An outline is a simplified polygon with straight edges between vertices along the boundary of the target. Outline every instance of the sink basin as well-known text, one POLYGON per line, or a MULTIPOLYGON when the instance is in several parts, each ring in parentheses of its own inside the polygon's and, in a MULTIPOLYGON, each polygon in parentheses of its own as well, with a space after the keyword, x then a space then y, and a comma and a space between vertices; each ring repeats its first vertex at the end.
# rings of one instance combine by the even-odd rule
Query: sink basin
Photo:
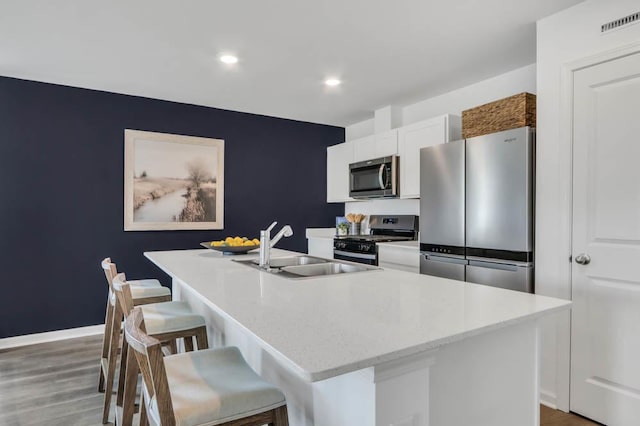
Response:
POLYGON ((259 266, 259 260, 255 259, 245 260, 234 260, 235 262, 287 278, 309 278, 323 276, 358 272, 376 270, 380 270, 379 267, 344 261, 326 259, 307 255, 294 256, 274 258, 270 259, 270 269, 261 269, 259 266))
POLYGON ((292 274, 307 277, 329 275, 358 272, 378 269, 378 268, 365 265, 361 265, 349 263, 330 262, 326 263, 283 267, 282 271, 292 274))
MULTIPOLYGON (((298 256, 284 257, 274 258, 270 259, 270 268, 281 268, 290 266, 305 265, 317 264, 321 264, 329 262, 330 260, 311 256, 301 255, 303 256, 298 256)), ((256 265, 260 264, 258 259, 255 259, 251 261, 256 265)))

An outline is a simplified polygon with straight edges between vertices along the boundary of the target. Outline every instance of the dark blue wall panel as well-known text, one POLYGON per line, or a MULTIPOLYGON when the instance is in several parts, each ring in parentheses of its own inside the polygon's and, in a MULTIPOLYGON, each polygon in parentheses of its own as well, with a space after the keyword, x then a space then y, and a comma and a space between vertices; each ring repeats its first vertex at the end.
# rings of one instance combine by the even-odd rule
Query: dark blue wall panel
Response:
POLYGON ((197 248, 199 242, 237 235, 255 236, 273 220, 293 226, 295 236, 281 241, 279 247, 306 252, 305 227, 333 227, 336 215, 343 214, 344 204, 326 204, 326 147, 344 140, 344 129, 340 128, 150 99, 0 77, 0 268, 2 272, 0 304, 0 338, 102 323, 106 296, 106 283, 98 261, 109 255, 129 277, 158 277, 168 286, 169 278, 143 257, 143 251, 197 248), (123 231, 123 176, 124 132, 125 128, 225 139, 225 229, 221 231, 123 231))

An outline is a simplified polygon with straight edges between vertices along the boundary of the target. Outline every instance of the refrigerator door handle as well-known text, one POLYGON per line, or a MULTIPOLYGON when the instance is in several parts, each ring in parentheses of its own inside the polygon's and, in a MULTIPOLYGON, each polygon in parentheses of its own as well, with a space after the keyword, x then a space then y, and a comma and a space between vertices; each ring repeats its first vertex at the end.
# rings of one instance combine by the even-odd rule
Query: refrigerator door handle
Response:
POLYGON ((469 263, 468 262, 464 257, 456 257, 436 256, 429 253, 423 253, 422 255, 428 260, 439 262, 457 264, 465 265, 469 263))
POLYGON ((531 267, 534 265, 531 263, 524 263, 520 264, 514 263, 509 263, 491 262, 483 261, 469 260, 469 266, 473 266, 491 269, 507 271, 516 272, 520 268, 524 268, 531 267))
POLYGON ((491 268, 491 265, 500 265, 493 268, 495 269, 516 270, 512 268, 519 267, 529 267, 533 266, 533 262, 524 262, 507 260, 490 258, 485 258, 473 256, 467 256, 466 259, 470 261, 468 262, 477 266, 491 268), (509 266, 514 267, 509 269, 509 266))

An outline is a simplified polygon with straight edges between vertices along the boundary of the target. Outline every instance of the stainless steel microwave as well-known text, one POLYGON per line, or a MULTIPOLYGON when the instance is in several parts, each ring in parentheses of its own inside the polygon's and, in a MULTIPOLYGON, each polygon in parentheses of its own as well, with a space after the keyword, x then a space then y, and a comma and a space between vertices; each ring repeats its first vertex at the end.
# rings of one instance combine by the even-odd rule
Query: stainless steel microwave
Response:
POLYGON ((349 164, 350 176, 350 188, 349 197, 360 199, 379 198, 395 198, 399 196, 399 158, 395 155, 381 158, 349 164))

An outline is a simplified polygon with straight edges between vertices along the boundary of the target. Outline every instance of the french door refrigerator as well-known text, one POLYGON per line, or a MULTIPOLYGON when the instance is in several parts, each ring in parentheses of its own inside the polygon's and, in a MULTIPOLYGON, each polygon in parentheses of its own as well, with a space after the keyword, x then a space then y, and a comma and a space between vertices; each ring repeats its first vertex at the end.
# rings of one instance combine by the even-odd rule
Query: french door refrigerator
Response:
POLYGON ((420 176, 420 223, 421 273, 533 293, 533 272, 534 181, 535 131, 528 127, 510 130, 421 149, 420 176))

